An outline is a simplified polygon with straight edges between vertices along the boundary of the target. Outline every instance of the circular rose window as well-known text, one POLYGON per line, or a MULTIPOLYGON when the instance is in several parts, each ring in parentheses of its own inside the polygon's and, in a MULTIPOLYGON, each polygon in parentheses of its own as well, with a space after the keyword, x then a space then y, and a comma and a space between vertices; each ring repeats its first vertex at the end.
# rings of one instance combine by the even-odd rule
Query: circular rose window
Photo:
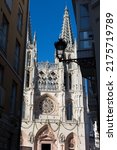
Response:
POLYGON ((54 109, 54 105, 51 99, 47 98, 43 99, 39 104, 39 108, 41 113, 51 113, 54 109))

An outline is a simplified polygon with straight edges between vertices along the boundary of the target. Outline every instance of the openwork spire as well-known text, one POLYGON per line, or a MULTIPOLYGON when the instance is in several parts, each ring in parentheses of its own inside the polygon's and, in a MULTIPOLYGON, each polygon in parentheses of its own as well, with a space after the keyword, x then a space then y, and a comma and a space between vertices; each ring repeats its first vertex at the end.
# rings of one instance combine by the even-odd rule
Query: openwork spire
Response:
POLYGON ((67 6, 65 8, 63 19, 62 31, 60 35, 60 38, 64 39, 68 44, 71 48, 72 47, 74 42, 73 37, 71 26, 70 22, 70 18, 67 6))

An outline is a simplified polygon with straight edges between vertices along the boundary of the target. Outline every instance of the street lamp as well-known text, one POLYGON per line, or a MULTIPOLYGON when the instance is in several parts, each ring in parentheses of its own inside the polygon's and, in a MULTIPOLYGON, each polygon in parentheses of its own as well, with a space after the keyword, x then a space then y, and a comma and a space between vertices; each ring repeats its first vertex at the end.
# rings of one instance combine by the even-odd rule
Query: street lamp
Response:
POLYGON ((60 38, 57 42, 54 43, 54 45, 56 49, 56 56, 59 60, 59 62, 64 62, 68 63, 73 62, 78 63, 78 59, 66 59, 65 56, 65 48, 67 47, 67 43, 64 39, 60 38))
POLYGON ((54 43, 56 50, 56 55, 60 62, 64 60, 65 58, 64 59, 65 56, 64 54, 65 50, 66 46, 67 48, 67 43, 61 38, 60 37, 59 41, 58 41, 54 43))

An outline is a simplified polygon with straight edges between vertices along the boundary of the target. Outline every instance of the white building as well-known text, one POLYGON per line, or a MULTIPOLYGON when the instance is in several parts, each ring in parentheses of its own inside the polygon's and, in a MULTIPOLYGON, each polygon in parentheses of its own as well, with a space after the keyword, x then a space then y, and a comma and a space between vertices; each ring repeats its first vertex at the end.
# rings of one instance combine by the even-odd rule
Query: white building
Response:
MULTIPOLYGON (((85 131, 85 123, 86 125, 85 118, 85 102, 83 94, 83 83, 80 68, 78 64, 74 62, 67 64, 58 61, 58 60, 55 56, 55 63, 52 64, 47 62, 43 63, 39 63, 36 61, 37 53, 36 40, 34 35, 33 42, 29 33, 27 40, 26 60, 25 65, 25 70, 24 93, 23 111, 22 120, 22 127, 21 144, 22 150, 86 150, 85 131)), ((70 19, 67 7, 66 7, 64 12, 63 21, 62 31, 60 37, 64 39, 68 43, 65 52, 66 58, 77 58, 77 45, 73 38, 70 23, 70 19)))

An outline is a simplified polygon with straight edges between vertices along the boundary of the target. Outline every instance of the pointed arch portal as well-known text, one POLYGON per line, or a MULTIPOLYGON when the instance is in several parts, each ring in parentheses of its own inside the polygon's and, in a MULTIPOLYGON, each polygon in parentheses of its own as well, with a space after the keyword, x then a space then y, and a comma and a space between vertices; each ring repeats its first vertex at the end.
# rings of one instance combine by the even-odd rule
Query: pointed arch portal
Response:
POLYGON ((34 149, 35 150, 57 150, 56 147, 56 143, 55 145, 56 140, 53 132, 51 128, 47 125, 43 126, 37 133, 35 138, 34 149))

